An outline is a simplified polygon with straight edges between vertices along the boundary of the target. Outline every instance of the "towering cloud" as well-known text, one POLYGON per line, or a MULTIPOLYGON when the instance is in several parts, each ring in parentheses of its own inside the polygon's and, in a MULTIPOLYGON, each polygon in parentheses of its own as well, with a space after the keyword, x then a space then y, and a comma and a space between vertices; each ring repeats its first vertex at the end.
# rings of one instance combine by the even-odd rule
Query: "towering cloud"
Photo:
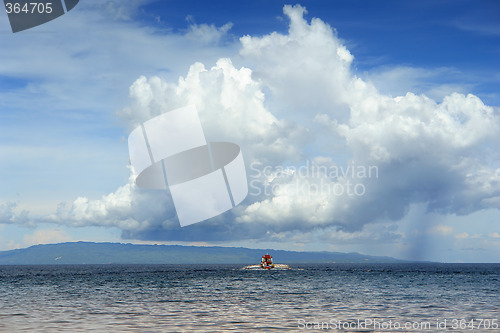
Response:
MULTIPOLYGON (((239 54, 232 59, 223 58, 210 68, 200 63, 193 64, 186 75, 173 84, 158 77, 139 77, 130 87, 131 105, 118 113, 133 128, 139 123, 167 111, 193 103, 198 110, 208 140, 236 142, 241 146, 247 166, 250 189, 249 196, 239 207, 208 221, 182 229, 178 225, 169 192, 141 190, 134 185, 133 179, 115 192, 95 201, 79 198, 45 220, 80 225, 116 226, 122 229, 124 237, 138 239, 199 240, 278 239, 296 234, 324 230, 326 236, 333 230, 344 235, 360 235, 372 222, 397 221, 404 217, 412 204, 424 204, 429 212, 444 214, 468 214, 484 208, 500 208, 500 181, 499 154, 495 148, 499 141, 498 110, 483 103, 477 96, 454 93, 439 101, 409 92, 405 96, 391 97, 380 93, 373 84, 357 76, 350 67, 354 58, 328 24, 316 18, 308 22, 304 17, 306 10, 300 6, 284 6, 284 12, 290 21, 288 34, 273 33, 260 37, 242 36, 239 54)), ((380 233, 389 233, 391 237, 399 237, 397 232, 384 229, 380 233)))

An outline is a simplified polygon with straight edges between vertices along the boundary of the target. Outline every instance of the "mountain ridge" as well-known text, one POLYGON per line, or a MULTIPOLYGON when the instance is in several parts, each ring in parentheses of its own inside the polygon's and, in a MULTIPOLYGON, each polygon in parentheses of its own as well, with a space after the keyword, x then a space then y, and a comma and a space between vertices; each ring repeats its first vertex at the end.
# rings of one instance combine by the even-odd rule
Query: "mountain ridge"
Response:
POLYGON ((0 265, 36 265, 59 264, 227 264, 254 264, 259 262, 262 255, 268 253, 272 255, 277 263, 396 263, 415 262, 384 256, 374 256, 361 254, 353 252, 349 253, 321 251, 291 251, 267 249, 253 249, 241 247, 161 245, 133 244, 129 243, 87 242, 80 241, 51 244, 34 245, 26 248, 4 251, 0 251, 0 265))

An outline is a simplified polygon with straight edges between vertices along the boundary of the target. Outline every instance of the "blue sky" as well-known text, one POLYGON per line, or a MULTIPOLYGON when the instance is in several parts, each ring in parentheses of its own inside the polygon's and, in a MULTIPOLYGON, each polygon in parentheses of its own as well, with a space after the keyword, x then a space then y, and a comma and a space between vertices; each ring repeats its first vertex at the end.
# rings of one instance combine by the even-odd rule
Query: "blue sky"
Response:
POLYGON ((495 1, 305 1, 297 4, 280 1, 112 1, 82 0, 71 12, 42 26, 12 34, 6 14, 0 16, 0 250, 39 244, 76 240, 265 247, 281 249, 351 251, 413 259, 445 261, 498 262, 500 250, 500 157, 497 149, 499 141, 500 71, 500 5, 495 1), (208 139, 237 142, 243 149, 249 180, 262 189, 270 186, 275 192, 249 196, 243 204, 215 219, 180 229, 169 194, 137 189, 129 177, 127 135, 138 122, 188 103, 196 104, 208 139), (337 170, 353 165, 378 168, 379 176, 329 180, 321 176, 297 177, 292 168, 314 164, 337 170), (367 190, 363 196, 333 196, 329 193, 309 191, 314 184, 345 185, 350 180, 367 190), (270 175, 258 174, 265 168, 286 171, 270 175))

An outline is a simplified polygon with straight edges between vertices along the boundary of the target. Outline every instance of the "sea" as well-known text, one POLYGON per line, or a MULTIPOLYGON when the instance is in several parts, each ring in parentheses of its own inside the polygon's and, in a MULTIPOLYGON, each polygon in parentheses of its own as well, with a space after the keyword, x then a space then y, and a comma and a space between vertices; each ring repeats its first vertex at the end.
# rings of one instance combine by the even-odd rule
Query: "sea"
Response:
POLYGON ((445 332, 500 332, 500 264, 335 264, 292 265, 291 270, 243 270, 241 265, 70 265, 44 266, 0 266, 0 332, 283 332, 445 332))

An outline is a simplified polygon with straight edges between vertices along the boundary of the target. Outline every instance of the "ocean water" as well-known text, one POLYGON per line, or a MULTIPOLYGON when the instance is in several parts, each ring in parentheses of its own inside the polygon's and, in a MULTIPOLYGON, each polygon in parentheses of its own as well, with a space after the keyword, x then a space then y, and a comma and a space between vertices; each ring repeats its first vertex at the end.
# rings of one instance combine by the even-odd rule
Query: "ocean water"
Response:
POLYGON ((293 265, 293 269, 280 271, 254 271, 242 270, 240 265, 81 265, 56 266, 0 266, 0 332, 267 332, 300 331, 361 332, 500 332, 500 264, 320 264, 314 265, 293 265))

